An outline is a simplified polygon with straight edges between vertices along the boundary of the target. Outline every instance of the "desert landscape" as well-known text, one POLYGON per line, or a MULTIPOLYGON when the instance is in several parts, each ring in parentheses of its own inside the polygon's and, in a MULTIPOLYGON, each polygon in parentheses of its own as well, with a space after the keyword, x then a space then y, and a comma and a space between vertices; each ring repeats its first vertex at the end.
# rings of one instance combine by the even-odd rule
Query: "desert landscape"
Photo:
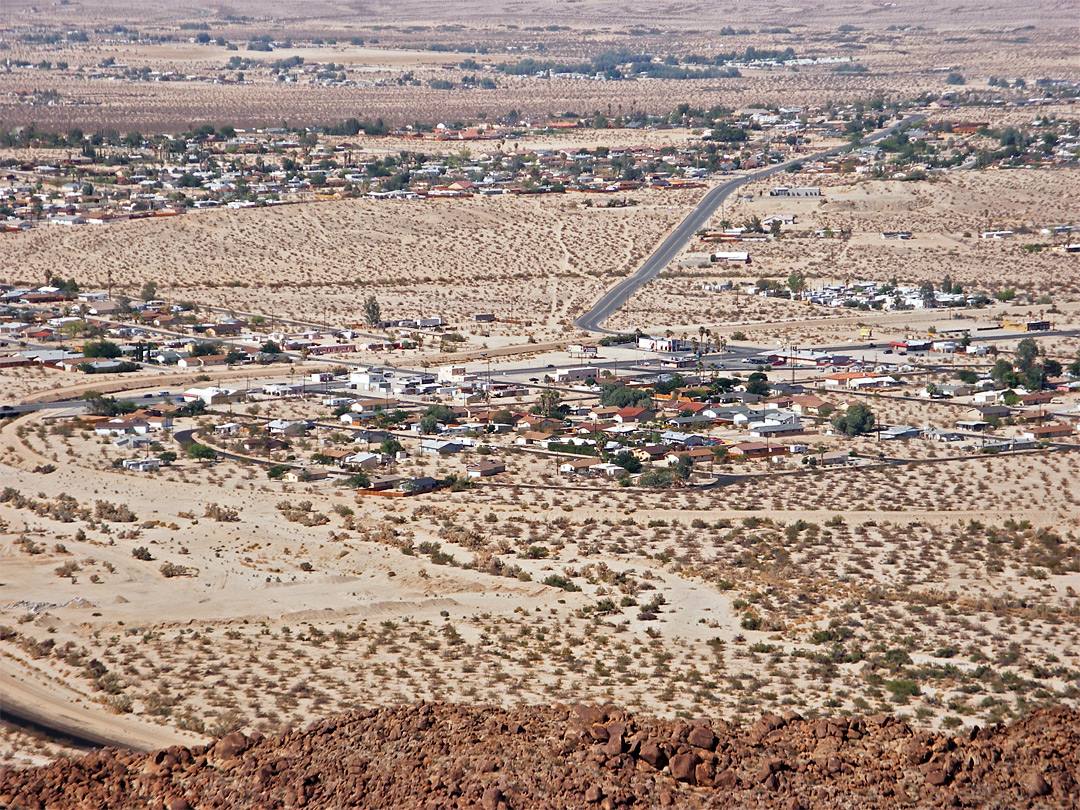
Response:
POLYGON ((913 808, 935 806, 1070 808, 1080 803, 1080 137, 1080 13, 1069 4, 997 2, 948 9, 922 2, 617 6, 606 1, 380 7, 288 0, 208 6, 75 0, 45 6, 14 0, 0 10, 0 808, 583 807, 913 808))

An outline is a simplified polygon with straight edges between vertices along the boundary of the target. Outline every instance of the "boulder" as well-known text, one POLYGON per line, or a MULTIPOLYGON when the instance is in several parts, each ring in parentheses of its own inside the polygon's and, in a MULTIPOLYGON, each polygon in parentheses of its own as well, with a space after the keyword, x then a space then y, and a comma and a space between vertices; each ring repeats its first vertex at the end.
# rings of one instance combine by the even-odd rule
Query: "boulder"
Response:
POLYGON ((496 810, 503 797, 502 791, 496 786, 491 786, 484 791, 481 798, 481 805, 484 810, 496 810))
POLYGON ((646 742, 641 745, 639 752, 639 758, 654 768, 659 769, 663 768, 667 762, 667 758, 665 754, 658 745, 652 742, 646 742))
POLYGON ((1048 795, 1051 791, 1051 787, 1040 773, 1036 772, 1031 772, 1024 777, 1022 781, 1022 788, 1027 795, 1033 798, 1048 795))
POLYGON ((700 758, 692 752, 685 752, 677 754, 671 758, 670 767, 672 776, 678 781, 685 782, 691 784, 695 783, 695 773, 697 765, 701 762, 700 758))
POLYGON ((717 740, 715 735, 711 729, 703 726, 696 726, 687 734, 687 740, 688 744, 694 747, 711 751, 716 747, 717 740))

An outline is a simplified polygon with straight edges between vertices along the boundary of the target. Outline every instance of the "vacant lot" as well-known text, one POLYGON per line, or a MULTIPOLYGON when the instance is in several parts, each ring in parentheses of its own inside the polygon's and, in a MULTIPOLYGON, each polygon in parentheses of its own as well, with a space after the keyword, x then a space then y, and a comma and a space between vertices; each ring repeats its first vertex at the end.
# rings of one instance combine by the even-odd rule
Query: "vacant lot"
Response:
POLYGON ((104 285, 111 269, 113 281, 135 294, 144 282, 153 279, 170 298, 235 309, 343 325, 357 322, 359 300, 374 292, 382 302, 384 318, 401 318, 438 314, 452 322, 471 319, 473 312, 490 311, 558 331, 620 275, 630 271, 697 200, 702 190, 634 192, 641 205, 608 209, 584 207, 584 194, 418 201, 354 200, 247 210, 201 212, 163 222, 135 222, 57 233, 57 228, 42 228, 5 240, 11 258, 18 256, 18 278, 34 279, 48 272, 76 275, 88 285, 104 285))

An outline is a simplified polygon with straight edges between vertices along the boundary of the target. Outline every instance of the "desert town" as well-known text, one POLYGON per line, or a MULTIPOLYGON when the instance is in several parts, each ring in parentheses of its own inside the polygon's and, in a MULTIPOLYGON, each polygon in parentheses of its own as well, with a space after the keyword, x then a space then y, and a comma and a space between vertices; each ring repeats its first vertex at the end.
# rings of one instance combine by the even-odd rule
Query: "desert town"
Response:
POLYGON ((772 22, 769 9, 730 8, 749 22, 729 27, 716 10, 651 12, 611 25, 605 0, 528 11, 514 23, 477 0, 453 10, 378 11, 370 25, 317 1, 309 19, 292 7, 176 10, 132 24, 109 3, 91 4, 94 23, 18 1, 0 14, 0 618, 0 807, 142 807, 720 807, 777 808, 973 806, 1072 808, 1080 796, 1080 623, 1080 69, 1072 37, 1080 20, 1051 22, 993 0, 983 14, 919 16, 909 4, 886 4, 877 23, 830 0, 790 27, 772 22))

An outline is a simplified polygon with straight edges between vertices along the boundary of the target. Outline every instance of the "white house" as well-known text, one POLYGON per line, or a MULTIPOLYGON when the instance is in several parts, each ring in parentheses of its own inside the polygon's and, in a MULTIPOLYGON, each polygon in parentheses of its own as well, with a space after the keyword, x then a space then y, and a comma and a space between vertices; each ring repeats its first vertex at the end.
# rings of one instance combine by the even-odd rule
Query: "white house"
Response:
POLYGON ((359 467, 363 469, 372 469, 379 466, 382 459, 381 455, 368 452, 360 452, 344 457, 341 462, 346 465, 359 467))
POLYGON ((144 472, 156 470, 161 466, 161 460, 157 458, 146 458, 142 459, 127 459, 122 462, 123 469, 138 472, 144 472))
POLYGON ((186 402, 193 402, 201 399, 208 406, 212 406, 219 403, 232 401, 237 397, 238 393, 235 389, 230 389, 213 386, 202 388, 194 388, 188 389, 182 393, 182 399, 186 402))

